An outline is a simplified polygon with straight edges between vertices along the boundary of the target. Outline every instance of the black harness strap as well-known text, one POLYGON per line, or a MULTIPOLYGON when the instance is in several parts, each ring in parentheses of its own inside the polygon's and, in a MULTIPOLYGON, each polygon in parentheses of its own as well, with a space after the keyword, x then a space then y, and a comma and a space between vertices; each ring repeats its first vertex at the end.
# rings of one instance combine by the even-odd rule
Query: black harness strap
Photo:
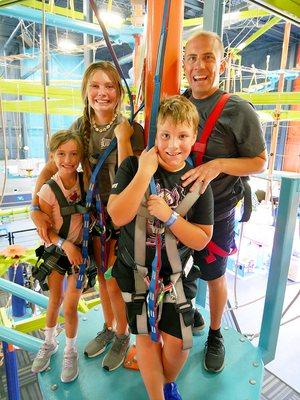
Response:
MULTIPOLYGON (((61 189, 55 180, 51 179, 47 182, 54 194, 58 202, 60 208, 60 212, 63 219, 63 223, 58 234, 58 235, 64 239, 66 239, 68 235, 70 227, 71 219, 71 215, 78 213, 82 214, 86 212, 86 208, 80 203, 74 204, 69 204, 64 195, 61 189)), ((79 172, 79 182, 81 194, 81 198, 84 199, 84 195, 83 172, 79 172)))

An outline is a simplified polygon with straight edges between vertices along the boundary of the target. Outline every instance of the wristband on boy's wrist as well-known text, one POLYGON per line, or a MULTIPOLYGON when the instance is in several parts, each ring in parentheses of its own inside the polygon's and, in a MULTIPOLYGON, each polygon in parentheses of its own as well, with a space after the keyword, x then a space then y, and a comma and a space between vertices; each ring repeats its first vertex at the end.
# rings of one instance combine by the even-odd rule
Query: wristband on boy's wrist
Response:
POLYGON ((62 249, 62 246, 65 241, 65 239, 61 238, 59 238, 56 244, 57 247, 61 249, 62 249))
POLYGON ((177 219, 178 219, 179 215, 176 211, 173 211, 170 217, 165 223, 166 226, 169 227, 174 224, 177 219))
POLYGON ((29 208, 30 211, 40 211, 40 206, 38 205, 30 205, 29 208))

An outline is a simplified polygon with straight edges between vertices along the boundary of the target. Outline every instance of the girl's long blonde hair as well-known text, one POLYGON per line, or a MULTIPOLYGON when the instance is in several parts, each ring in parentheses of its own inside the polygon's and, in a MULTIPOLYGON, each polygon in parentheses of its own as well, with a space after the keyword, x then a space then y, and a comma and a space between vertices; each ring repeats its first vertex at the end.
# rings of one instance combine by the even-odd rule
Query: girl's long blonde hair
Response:
MULTIPOLYGON (((89 161, 89 145, 91 134, 91 118, 94 112, 92 108, 89 104, 88 97, 88 87, 89 83, 96 71, 102 71, 107 74, 115 85, 117 90, 118 100, 115 111, 117 112, 120 108, 124 95, 124 90, 121 83, 121 79, 114 65, 109 62, 105 61, 101 61, 93 63, 85 70, 82 82, 81 89, 81 94, 84 105, 83 116, 83 129, 84 151, 85 154, 83 166, 87 174, 86 177, 90 175, 91 171, 89 161)), ((85 182, 85 186, 89 183, 85 182)))

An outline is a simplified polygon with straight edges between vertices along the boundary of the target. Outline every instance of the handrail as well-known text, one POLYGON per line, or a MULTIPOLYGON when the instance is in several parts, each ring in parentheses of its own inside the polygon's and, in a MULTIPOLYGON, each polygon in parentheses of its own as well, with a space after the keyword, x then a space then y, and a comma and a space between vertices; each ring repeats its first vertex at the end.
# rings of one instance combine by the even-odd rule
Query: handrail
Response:
POLYGON ((40 339, 36 338, 33 336, 19 332, 11 328, 0 326, 0 341, 3 341, 17 346, 27 351, 32 352, 38 352, 39 349, 43 343, 44 342, 40 339))

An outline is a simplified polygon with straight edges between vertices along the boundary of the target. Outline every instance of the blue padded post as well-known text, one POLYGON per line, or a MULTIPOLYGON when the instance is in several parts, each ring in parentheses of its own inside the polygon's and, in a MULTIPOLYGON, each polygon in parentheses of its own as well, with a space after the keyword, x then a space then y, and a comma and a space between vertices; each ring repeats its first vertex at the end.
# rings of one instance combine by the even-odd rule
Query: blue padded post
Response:
POLYGON ((9 346, 6 342, 3 342, 3 349, 5 364, 6 376, 7 384, 8 400, 20 400, 20 394, 17 363, 16 353, 13 346, 9 346))

